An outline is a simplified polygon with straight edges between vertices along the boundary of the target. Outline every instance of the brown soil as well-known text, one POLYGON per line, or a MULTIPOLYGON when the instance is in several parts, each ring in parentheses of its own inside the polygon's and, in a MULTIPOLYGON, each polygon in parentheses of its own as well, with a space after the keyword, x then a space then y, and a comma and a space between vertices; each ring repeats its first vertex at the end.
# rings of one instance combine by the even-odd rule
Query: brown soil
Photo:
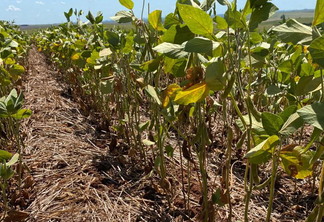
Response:
MULTIPOLYGON (((108 133, 97 128, 95 119, 84 115, 75 101, 68 86, 61 80, 60 73, 53 67, 46 62, 46 58, 33 47, 28 54, 29 71, 24 81, 25 107, 33 110, 33 115, 23 123, 23 130, 25 134, 25 150, 24 161, 30 172, 25 171, 23 192, 25 193, 24 203, 19 203, 18 197, 13 205, 19 205, 18 211, 28 213, 27 221, 108 221, 198 221, 201 213, 201 193, 199 183, 196 178, 198 169, 194 167, 190 186, 191 210, 185 210, 185 202, 183 198, 180 162, 180 154, 176 150, 174 159, 168 157, 167 162, 169 171, 167 180, 163 184, 156 178, 148 173, 151 169, 141 169, 134 158, 129 157, 130 150, 120 137, 111 139, 108 133), (168 202, 168 196, 173 204, 170 209, 168 202)), ((272 221, 303 221, 312 208, 316 195, 311 194, 311 180, 295 181, 284 174, 280 174, 278 181, 272 221)), ((243 221, 244 205, 244 187, 243 182, 245 163, 235 159, 232 164, 231 193, 231 199, 233 210, 233 221, 243 221)), ((208 168, 208 172, 211 188, 215 190, 221 186, 221 170, 225 163, 224 148, 220 145, 222 141, 216 141, 215 147, 211 147, 208 168)), ((253 191, 250 206, 250 221, 264 221, 269 193, 265 188, 263 191, 253 191)), ((228 206, 220 207, 215 206, 216 217, 214 221, 227 221, 228 213, 228 206)), ((267 178, 270 172, 266 171, 262 174, 267 178)), ((185 182, 183 187, 188 190, 189 184, 185 182)))

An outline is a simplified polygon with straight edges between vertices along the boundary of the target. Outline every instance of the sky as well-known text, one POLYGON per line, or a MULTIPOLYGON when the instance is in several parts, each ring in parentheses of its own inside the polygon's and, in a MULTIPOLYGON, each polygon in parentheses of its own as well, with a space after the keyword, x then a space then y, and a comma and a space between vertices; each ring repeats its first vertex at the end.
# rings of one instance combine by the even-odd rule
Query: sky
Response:
MULTIPOLYGON (((107 20, 117 12, 121 10, 128 10, 121 6, 118 0, 0 0, 0 20, 4 20, 13 21, 17 24, 49 24, 65 22, 64 12, 67 11, 71 8, 80 10, 81 8, 86 14, 89 10, 95 14, 100 10, 104 16, 104 20, 107 20)), ((281 10, 313 9, 315 8, 316 0, 273 0, 272 2, 281 10)), ((145 13, 147 16, 148 10, 148 3, 150 6, 150 11, 158 9, 163 11, 163 17, 174 10, 176 0, 145 0, 145 13)), ((133 0, 135 4, 134 11, 136 16, 140 17, 143 0, 133 0)), ((217 13, 222 14, 225 12, 226 8, 217 4, 217 13)), ((238 0, 238 5, 242 7, 245 3, 245 0, 238 0)))

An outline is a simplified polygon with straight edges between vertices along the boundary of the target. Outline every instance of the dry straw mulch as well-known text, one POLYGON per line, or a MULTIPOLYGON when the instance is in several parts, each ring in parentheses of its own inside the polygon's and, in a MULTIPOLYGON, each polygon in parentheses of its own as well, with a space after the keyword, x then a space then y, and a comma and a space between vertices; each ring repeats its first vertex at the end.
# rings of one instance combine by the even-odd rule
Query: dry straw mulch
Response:
POLYGON ((46 62, 46 58, 33 47, 29 53, 29 69, 28 74, 24 82, 25 106, 33 111, 33 116, 23 123, 26 136, 24 161, 29 168, 34 182, 32 193, 33 200, 26 211, 30 213, 28 221, 130 221, 146 203, 139 198, 132 197, 122 188, 116 191, 103 184, 101 180, 102 176, 96 169, 93 163, 97 156, 106 156, 107 149, 97 147, 92 141, 95 130, 91 125, 86 117, 81 114, 76 103, 67 94, 63 83, 58 82, 58 72, 53 70, 46 62), (120 198, 126 196, 129 198, 120 198))

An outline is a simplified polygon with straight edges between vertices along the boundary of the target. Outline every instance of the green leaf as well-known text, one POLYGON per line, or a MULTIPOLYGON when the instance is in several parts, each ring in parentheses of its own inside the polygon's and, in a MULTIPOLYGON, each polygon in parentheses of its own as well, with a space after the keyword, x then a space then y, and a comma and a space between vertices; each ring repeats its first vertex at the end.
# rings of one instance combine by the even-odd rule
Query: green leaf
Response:
POLYGON ((91 24, 95 24, 95 19, 91 12, 89 11, 87 16, 86 17, 90 22, 91 24))
POLYGON ((313 20, 312 25, 315 26, 324 22, 324 0, 317 0, 317 2, 316 6, 313 20))
POLYGON ((184 42, 194 38, 195 35, 191 32, 187 25, 173 25, 166 31, 164 33, 162 37, 162 39, 165 43, 166 42, 177 44, 181 44, 184 42))
POLYGON ((315 104, 305 106, 296 112, 302 117, 302 118, 305 122, 323 131, 324 131, 324 103, 313 103, 315 104))
POLYGON ((278 114, 282 119, 285 123, 291 115, 297 111, 297 107, 296 105, 292 105, 286 108, 285 109, 285 110, 278 114))
POLYGON ((98 24, 102 22, 103 20, 103 16, 101 12, 99 12, 95 19, 95 23, 98 24))
POLYGON ((318 147, 317 148, 313 157, 310 161, 309 164, 313 164, 321 158, 324 153, 324 137, 323 137, 320 143, 321 145, 318 147))
POLYGON ((219 16, 215 16, 213 20, 214 20, 214 21, 217 25, 216 24, 216 28, 221 29, 227 29, 228 27, 228 25, 226 21, 223 17, 219 16))
POLYGON ((115 16, 111 17, 111 19, 119 23, 128 23, 132 22, 133 18, 133 14, 130 12, 124 11, 120 11, 116 13, 115 16))
POLYGON ((114 47, 118 47, 120 39, 119 35, 116 33, 112 31, 106 31, 106 33, 105 33, 108 39, 109 44, 114 47))
POLYGON ((152 12, 151 12, 148 17, 148 20, 151 26, 156 30, 163 30, 162 20, 161 16, 162 12, 161 10, 156 10, 152 12))
POLYGON ((10 159, 12 156, 12 154, 11 153, 4 150, 0 150, 0 161, 1 163, 4 159, 5 161, 10 159))
POLYGON ((205 81, 208 87, 212 90, 222 90, 225 86, 225 80, 223 76, 225 70, 224 67, 224 63, 221 61, 216 61, 218 62, 211 63, 206 69, 206 74, 205 81))
POLYGON ((172 26, 175 25, 181 25, 181 23, 178 17, 174 15, 176 14, 173 13, 169 13, 164 19, 164 26, 167 30, 168 29, 172 26))
POLYGON ((30 117, 32 115, 32 111, 28 109, 21 109, 19 110, 15 113, 10 116, 14 118, 14 119, 18 119, 18 120, 30 117))
POLYGON ((224 17, 226 19, 228 26, 229 26, 234 29, 243 28, 243 29, 246 28, 246 23, 245 18, 243 18, 241 13, 240 12, 235 10, 233 11, 229 9, 225 12, 224 17))
POLYGON ((176 77, 182 77, 186 75, 185 69, 187 64, 187 60, 185 58, 179 59, 174 59, 166 57, 164 60, 164 69, 166 73, 170 73, 176 77))
POLYGON ((176 59, 183 58, 187 56, 188 54, 189 53, 184 51, 184 46, 182 45, 174 44, 165 42, 153 48, 153 50, 158 51, 156 52, 162 53, 171 58, 176 59))
POLYGON ((279 134, 285 136, 289 136, 298 130, 304 123, 303 119, 297 114, 299 113, 295 113, 291 115, 290 115, 286 122, 283 125, 280 131, 279 130, 279 134))
POLYGON ((70 22, 70 17, 71 17, 73 13, 73 9, 71 8, 70 8, 69 12, 64 12, 64 14, 68 22, 70 22))
POLYGON ((9 70, 10 74, 15 75, 20 75, 24 73, 25 72, 25 68, 23 66, 16 64, 11 68, 9 70))
POLYGON ((280 88, 275 85, 270 85, 266 90, 266 94, 269 96, 274 96, 280 94, 282 91, 280 88))
POLYGON ((134 6, 134 2, 131 0, 119 0, 120 4, 127 8, 127 9, 132 10, 134 6))
POLYGON ((202 53, 206 53, 207 55, 212 56, 213 52, 213 50, 220 46, 220 43, 213 41, 203 37, 196 37, 186 43, 185 46, 184 50, 188 52, 202 53))
POLYGON ((19 158, 19 154, 15 154, 14 157, 13 155, 9 162, 6 163, 6 165, 10 167, 11 166, 15 164, 17 161, 18 163, 19 158))
POLYGON ((284 123, 283 119, 278 115, 266 112, 263 112, 261 115, 262 123, 263 127, 268 134, 268 135, 272 136, 273 135, 277 135, 279 132, 281 128, 284 123))
POLYGON ((169 157, 173 157, 174 149, 171 145, 167 145, 165 148, 166 153, 169 157))
POLYGON ((316 152, 308 150, 305 153, 303 147, 299 146, 297 146, 292 149, 284 150, 281 151, 280 156, 282 161, 281 164, 287 174, 298 179, 303 179, 307 177, 312 175, 312 165, 309 164, 315 153, 316 152))
POLYGON ((291 60, 285 60, 287 61, 283 61, 282 64, 281 62, 278 68, 281 72, 284 72, 290 74, 293 70, 293 64, 291 60))
MULTIPOLYGON (((320 37, 315 39, 310 45, 308 49, 309 50, 314 62, 318 64, 323 68, 324 68, 324 35, 320 37)), ((324 14, 323 12, 322 14, 324 14)))
POLYGON ((257 28, 260 23, 269 19, 278 9, 274 4, 268 2, 264 4, 261 5, 263 6, 257 7, 257 8, 253 10, 249 23, 249 27, 251 31, 252 31, 257 28))
POLYGON ((161 59, 159 58, 155 58, 157 59, 150 60, 144 63, 140 66, 140 68, 146 71, 152 72, 156 70, 157 70, 160 64, 161 59))
POLYGON ((301 77, 305 76, 309 76, 314 75, 315 68, 314 70, 314 68, 311 64, 307 63, 303 63, 301 66, 301 71, 300 75, 301 77))
POLYGON ((156 91, 153 86, 149 85, 146 87, 145 88, 145 89, 152 98, 156 101, 158 105, 161 105, 161 102, 158 96, 156 91))
POLYGON ((186 105, 190 104, 191 103, 195 103, 203 99, 208 95, 209 89, 206 83, 198 83, 200 84, 195 84, 195 85, 185 90, 179 91, 176 92, 176 95, 174 101, 179 104, 186 105))
POLYGON ((257 157, 267 152, 273 147, 277 145, 279 140, 279 137, 275 135, 273 135, 262 142, 255 147, 250 150, 244 157, 249 159, 257 157))
POLYGON ((320 86, 322 82, 322 78, 321 77, 313 79, 313 76, 304 76, 300 78, 298 83, 295 89, 295 96, 300 96, 305 95, 309 93, 313 92, 317 90, 320 90, 321 88, 320 86))
POLYGON ((189 5, 180 4, 176 4, 179 11, 180 15, 182 19, 193 33, 200 35, 204 35, 208 37, 212 36, 213 34, 213 22, 211 18, 207 13, 200 9, 189 5))
POLYGON ((269 32, 274 32, 277 38, 281 39, 282 41, 287 43, 292 42, 293 44, 297 44, 299 42, 310 42, 312 39, 312 31, 311 27, 304 25, 300 23, 294 19, 290 19, 285 23, 283 24, 270 29, 269 32))

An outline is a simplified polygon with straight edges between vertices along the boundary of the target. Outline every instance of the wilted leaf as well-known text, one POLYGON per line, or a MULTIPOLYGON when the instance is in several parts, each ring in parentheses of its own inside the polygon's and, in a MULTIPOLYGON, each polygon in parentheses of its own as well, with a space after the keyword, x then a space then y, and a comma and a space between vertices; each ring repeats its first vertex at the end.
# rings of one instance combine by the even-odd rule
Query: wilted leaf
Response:
POLYGON ((315 152, 309 150, 305 152, 304 151, 303 147, 299 146, 297 146, 291 150, 282 150, 280 154, 280 156, 282 160, 281 164, 287 174, 298 179, 303 179, 307 177, 312 175, 312 165, 309 164, 315 152))

